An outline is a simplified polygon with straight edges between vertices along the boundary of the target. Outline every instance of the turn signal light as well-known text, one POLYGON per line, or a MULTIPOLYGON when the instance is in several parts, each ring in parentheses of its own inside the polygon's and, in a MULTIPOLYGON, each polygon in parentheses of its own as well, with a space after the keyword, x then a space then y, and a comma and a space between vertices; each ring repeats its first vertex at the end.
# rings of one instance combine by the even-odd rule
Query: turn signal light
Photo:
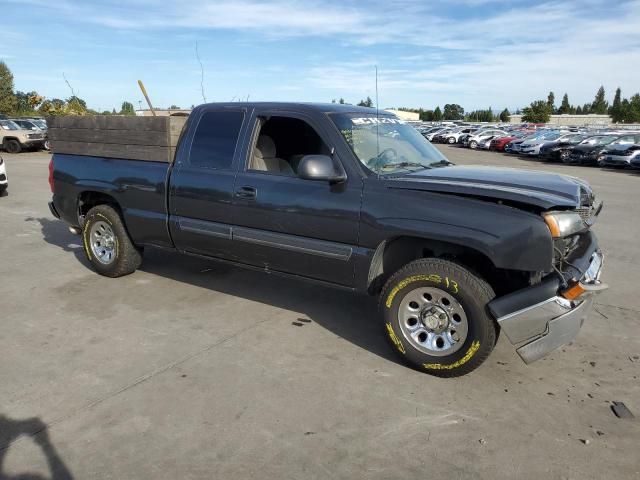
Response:
POLYGON ((585 289, 580 283, 578 283, 563 292, 562 295, 565 298, 569 300, 574 300, 581 296, 586 290, 585 289))

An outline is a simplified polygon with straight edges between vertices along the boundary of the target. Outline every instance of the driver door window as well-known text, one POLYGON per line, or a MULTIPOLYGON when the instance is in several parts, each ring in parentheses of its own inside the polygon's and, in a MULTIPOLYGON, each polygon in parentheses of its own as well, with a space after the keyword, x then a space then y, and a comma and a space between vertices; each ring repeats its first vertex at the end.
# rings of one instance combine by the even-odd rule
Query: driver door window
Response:
POLYGON ((287 176, 296 176, 299 163, 303 156, 314 154, 331 155, 330 150, 315 130, 308 123, 303 120, 295 118, 278 116, 273 116, 268 118, 259 118, 260 125, 253 150, 250 155, 249 170, 271 174, 287 176))

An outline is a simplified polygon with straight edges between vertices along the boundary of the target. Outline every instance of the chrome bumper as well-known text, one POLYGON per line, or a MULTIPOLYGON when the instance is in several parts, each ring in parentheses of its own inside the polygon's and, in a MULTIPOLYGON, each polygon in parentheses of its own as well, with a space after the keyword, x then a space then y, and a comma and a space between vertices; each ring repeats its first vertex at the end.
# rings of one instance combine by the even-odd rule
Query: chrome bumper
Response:
POLYGON ((594 294, 608 287, 600 281, 603 259, 601 251, 595 251, 592 256, 589 267, 580 280, 580 286, 586 291, 580 297, 574 300, 568 300, 558 294, 541 302, 497 318, 497 322, 512 344, 516 345, 516 350, 524 362, 528 364, 540 359, 553 350, 574 340, 591 310, 594 294))

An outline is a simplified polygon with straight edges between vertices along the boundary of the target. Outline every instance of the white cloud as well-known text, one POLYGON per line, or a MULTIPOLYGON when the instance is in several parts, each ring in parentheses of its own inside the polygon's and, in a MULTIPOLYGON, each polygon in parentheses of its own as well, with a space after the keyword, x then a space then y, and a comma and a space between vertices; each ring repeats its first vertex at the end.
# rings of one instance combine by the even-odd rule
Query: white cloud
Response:
MULTIPOLYGON (((380 66, 380 96, 395 104, 434 106, 445 101, 455 101, 471 108, 489 105, 514 107, 545 95, 552 88, 559 99, 566 90, 574 104, 590 101, 599 85, 604 84, 611 93, 619 85, 627 96, 638 90, 637 75, 640 59, 640 0, 608 3, 604 0, 555 0, 525 3, 499 2, 495 0, 395 0, 341 0, 238 0, 188 0, 130 0, 126 3, 106 3, 98 7, 82 0, 7 0, 54 10, 68 21, 83 23, 88 22, 108 28, 133 32, 161 32, 170 29, 175 37, 201 36, 208 31, 232 31, 258 38, 296 40, 305 37, 321 38, 328 50, 335 49, 335 54, 327 62, 327 54, 300 59, 294 78, 287 78, 286 87, 274 85, 273 90, 297 92, 310 86, 323 95, 360 97, 373 94, 374 87, 373 67, 380 66), (464 15, 467 8, 473 15, 464 15)), ((271 61, 265 57, 256 65, 224 73, 233 79, 249 76, 268 78, 279 72, 267 69, 271 61)))

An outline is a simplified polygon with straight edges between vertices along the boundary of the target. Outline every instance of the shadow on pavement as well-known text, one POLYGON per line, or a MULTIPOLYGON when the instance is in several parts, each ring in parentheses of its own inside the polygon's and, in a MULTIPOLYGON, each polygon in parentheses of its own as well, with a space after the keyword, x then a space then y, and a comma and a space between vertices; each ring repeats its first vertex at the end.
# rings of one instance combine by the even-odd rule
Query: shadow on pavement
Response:
POLYGON ((46 425, 37 417, 21 420, 14 420, 0 414, 0 480, 39 480, 47 478, 54 480, 72 480, 73 476, 60 457, 49 438, 46 425), (45 477, 36 473, 22 473, 14 475, 9 475, 4 472, 4 460, 13 443, 21 436, 26 436, 31 437, 33 441, 41 450, 46 460, 49 470, 49 477, 45 477))
MULTIPOLYGON (((143 265, 139 269, 145 272, 214 291, 296 312, 301 312, 314 322, 352 343, 379 356, 396 363, 402 363, 387 344, 377 310, 376 299, 299 280, 295 280, 233 266, 215 261, 152 248, 145 248, 143 265)), ((83 265, 91 269, 80 244, 81 238, 68 232, 65 222, 43 218, 27 218, 26 221, 36 221, 40 224, 44 241, 74 254, 83 265), (76 244, 81 247, 69 247, 76 244)), ((239 316, 251 316, 250 312, 239 312, 239 316)), ((294 322, 291 328, 299 328, 298 322, 294 322)))
POLYGON ((87 261, 82 248, 82 237, 71 233, 68 229, 67 224, 60 220, 55 219, 27 217, 25 222, 35 222, 39 223, 44 241, 52 245, 59 247, 65 251, 73 253, 85 266, 89 266, 89 262, 87 261))
MULTIPOLYGON (((340 337, 370 352, 395 363, 402 363, 389 346, 384 336, 375 298, 311 283, 233 266, 214 261, 151 248, 146 248, 144 256, 144 261, 140 269, 145 272, 214 291, 287 310, 301 313, 309 319, 340 337)), ((302 318, 297 322, 292 322, 291 328, 300 328, 306 319, 302 318)), ((251 317, 251 312, 238 312, 241 317, 251 317)))

